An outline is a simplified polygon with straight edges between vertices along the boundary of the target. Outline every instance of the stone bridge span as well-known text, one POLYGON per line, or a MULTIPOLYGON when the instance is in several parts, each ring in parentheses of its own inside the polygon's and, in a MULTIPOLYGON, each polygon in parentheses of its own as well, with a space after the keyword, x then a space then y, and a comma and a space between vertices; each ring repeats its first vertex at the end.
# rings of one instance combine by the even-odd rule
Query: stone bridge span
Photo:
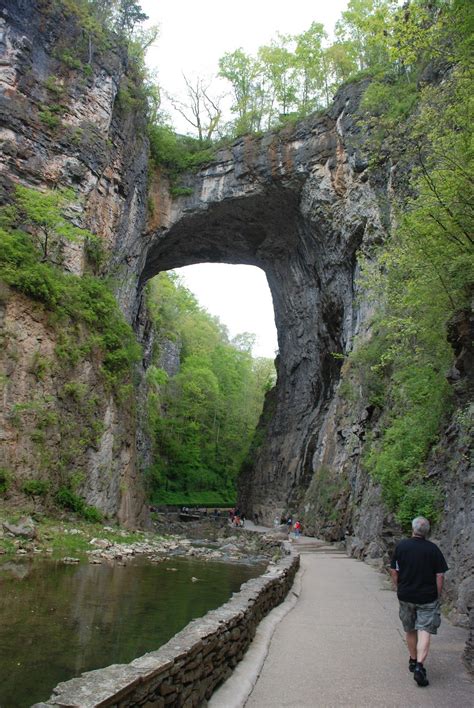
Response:
MULTIPOLYGON (((107 259, 103 274, 111 277, 120 306, 139 334, 147 328, 139 308, 143 283, 159 271, 199 262, 251 263, 264 269, 272 292, 279 343, 277 389, 267 398, 265 439, 241 481, 241 500, 248 512, 259 512, 262 520, 272 521, 273 515, 300 501, 315 469, 315 458, 339 373, 339 361, 332 356, 349 348, 358 318, 354 305, 354 279, 357 248, 381 232, 376 196, 357 145, 361 137, 355 118, 364 83, 343 87, 328 112, 258 138, 243 138, 218 153, 212 162, 182 180, 191 194, 171 201, 166 178, 150 174, 146 123, 143 107, 129 105, 121 99, 129 65, 126 53, 114 48, 95 55, 90 77, 67 65, 60 59, 63 37, 79 47, 83 34, 75 15, 52 3, 7 1, 0 15, 1 52, 0 101, 0 194, 9 196, 17 183, 36 189, 67 187, 75 192, 74 220, 100 237, 107 259), (61 79, 61 117, 57 126, 45 124, 43 107, 52 102, 51 79, 61 79), (155 207, 152 217, 146 212, 150 197, 155 207)), ((131 412, 107 393, 101 414, 105 429, 97 452, 86 450, 77 465, 85 473, 81 493, 88 503, 132 526, 144 517, 145 501, 138 467, 145 465, 149 449, 144 426, 137 426, 131 412)), ((21 383, 28 375, 28 350, 10 382, 6 410, 24 401, 31 392, 21 383)), ((82 244, 70 242, 64 252, 64 268, 80 276, 89 267, 82 244)), ((20 475, 37 474, 33 452, 16 458, 16 431, 12 429, 9 462, 20 475)), ((22 327, 34 341, 54 349, 54 335, 43 326, 40 335, 27 309, 22 327)), ((53 376, 40 391, 54 398, 60 420, 64 406, 53 376)), ((94 366, 79 374, 91 386, 94 366)), ((30 450, 30 438, 25 431, 21 450, 30 450)), ((12 302, 9 317, 17 321, 12 302)))
POLYGON ((268 397, 265 413, 265 441, 255 454, 251 467, 243 471, 240 486, 240 502, 247 513, 257 513, 262 520, 271 521, 275 515, 300 505, 313 472, 313 457, 322 423, 338 378, 340 364, 333 354, 341 354, 350 347, 358 316, 354 304, 354 278, 357 267, 356 253, 361 244, 382 231, 377 201, 367 178, 367 166, 356 147, 357 129, 353 120, 362 87, 356 86, 340 94, 329 114, 313 117, 291 128, 257 138, 243 138, 218 153, 215 160, 196 173, 186 175, 182 184, 191 190, 189 196, 171 200, 162 179, 157 177, 153 186, 154 214, 148 226, 149 243, 141 275, 141 284, 161 271, 202 262, 217 262, 254 265, 264 269, 272 295, 279 345, 277 389, 268 397))

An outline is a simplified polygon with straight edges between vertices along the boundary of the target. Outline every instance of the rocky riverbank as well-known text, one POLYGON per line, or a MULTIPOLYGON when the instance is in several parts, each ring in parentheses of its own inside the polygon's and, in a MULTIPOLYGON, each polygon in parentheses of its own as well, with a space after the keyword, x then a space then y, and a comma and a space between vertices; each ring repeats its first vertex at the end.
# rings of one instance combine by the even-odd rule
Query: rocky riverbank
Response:
POLYGON ((261 534, 243 529, 233 529, 225 520, 205 519, 187 524, 175 523, 175 517, 160 515, 153 530, 131 532, 120 527, 80 521, 75 518, 52 518, 41 515, 11 515, 4 509, 0 509, 0 557, 46 555, 70 564, 86 560, 94 564, 113 562, 122 564, 139 556, 148 558, 151 562, 158 563, 174 557, 195 557, 203 560, 248 563, 271 561, 277 559, 280 554, 281 539, 278 533, 261 534))

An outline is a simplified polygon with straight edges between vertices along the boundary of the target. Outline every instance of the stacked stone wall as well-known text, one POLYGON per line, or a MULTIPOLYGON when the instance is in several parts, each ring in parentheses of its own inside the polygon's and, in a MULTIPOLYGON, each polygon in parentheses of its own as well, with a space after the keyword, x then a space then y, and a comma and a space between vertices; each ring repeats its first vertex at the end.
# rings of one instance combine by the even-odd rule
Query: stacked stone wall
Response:
POLYGON ((224 605, 191 622, 159 650, 146 654, 126 665, 113 665, 106 668, 86 673, 80 677, 57 685, 49 701, 37 704, 33 708, 52 706, 78 706, 85 708, 95 706, 119 708, 142 706, 157 708, 168 706, 190 708, 205 705, 215 689, 226 679, 243 656, 254 636, 259 623, 270 611, 284 600, 293 583, 299 564, 299 556, 292 553, 282 559, 264 575, 249 581, 224 605))

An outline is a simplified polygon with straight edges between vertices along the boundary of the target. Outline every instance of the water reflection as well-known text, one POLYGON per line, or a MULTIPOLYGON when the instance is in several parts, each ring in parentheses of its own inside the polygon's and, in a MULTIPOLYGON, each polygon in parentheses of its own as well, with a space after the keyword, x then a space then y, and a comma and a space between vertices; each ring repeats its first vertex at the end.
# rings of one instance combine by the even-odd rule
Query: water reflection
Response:
POLYGON ((222 604, 248 579, 262 573, 262 567, 174 559, 155 565, 139 560, 125 566, 84 564, 73 566, 51 561, 17 563, 9 562, 0 566, 0 708, 20 708, 48 698, 55 684, 86 671, 115 663, 126 663, 148 651, 157 649, 191 620, 222 604))

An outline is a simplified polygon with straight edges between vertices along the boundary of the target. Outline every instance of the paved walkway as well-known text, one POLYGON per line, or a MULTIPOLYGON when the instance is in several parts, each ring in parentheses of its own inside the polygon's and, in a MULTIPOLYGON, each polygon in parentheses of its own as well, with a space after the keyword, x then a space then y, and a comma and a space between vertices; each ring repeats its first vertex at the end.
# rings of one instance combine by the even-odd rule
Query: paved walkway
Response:
POLYGON ((402 628, 398 618, 398 603, 387 579, 371 567, 312 539, 302 538, 298 544, 302 548, 301 568, 289 599, 273 612, 261 623, 255 640, 234 674, 209 702, 210 708, 329 708, 336 707, 365 708, 474 707, 474 684, 463 667, 461 656, 466 636, 465 630, 454 627, 444 620, 437 637, 433 637, 430 654, 426 663, 430 686, 419 689, 408 670, 408 656, 402 628))

